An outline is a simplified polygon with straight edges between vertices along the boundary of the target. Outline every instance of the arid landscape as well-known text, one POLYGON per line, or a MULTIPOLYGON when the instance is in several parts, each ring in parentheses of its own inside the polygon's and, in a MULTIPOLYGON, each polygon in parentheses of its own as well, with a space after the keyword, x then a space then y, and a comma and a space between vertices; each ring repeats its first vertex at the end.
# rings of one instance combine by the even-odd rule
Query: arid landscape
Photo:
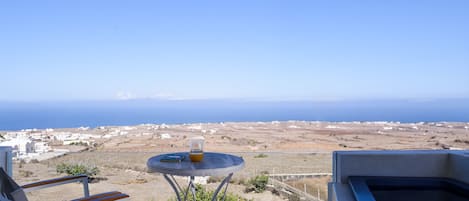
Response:
MULTIPOLYGON (((331 173, 331 153, 335 150, 369 150, 412 149, 469 149, 469 123, 410 123, 388 122, 319 122, 293 121, 275 122, 247 122, 164 125, 148 124, 124 127, 106 126, 86 130, 87 133, 104 136, 117 129, 125 130, 125 134, 113 137, 97 139, 90 145, 68 145, 59 147, 82 151, 71 152, 63 156, 51 159, 26 163, 18 161, 14 163, 14 179, 21 184, 62 176, 56 172, 57 165, 63 163, 76 163, 96 166, 99 170, 97 177, 90 185, 91 192, 96 193, 114 190, 118 190, 129 194, 133 200, 140 200, 144 201, 157 200, 165 201, 174 197, 173 191, 161 175, 147 172, 146 163, 147 159, 157 154, 188 150, 188 138, 202 135, 206 138, 205 151, 230 153, 234 155, 242 156, 246 163, 245 169, 235 174, 234 180, 228 191, 246 198, 256 200, 283 200, 287 199, 268 191, 261 193, 244 193, 244 183, 250 178, 262 173, 275 174, 290 174, 331 173)), ((69 184, 28 193, 29 200, 64 200, 80 197, 83 191, 80 184, 69 184)), ((315 195, 319 189, 321 199, 325 199, 327 182, 330 177, 306 178, 284 182, 315 195)), ((55 129, 55 132, 83 132, 83 130, 73 128, 55 129)), ((215 188, 219 179, 213 178, 214 183, 207 184, 207 188, 215 188)), ((184 184, 184 178, 180 178, 180 182, 184 184)))

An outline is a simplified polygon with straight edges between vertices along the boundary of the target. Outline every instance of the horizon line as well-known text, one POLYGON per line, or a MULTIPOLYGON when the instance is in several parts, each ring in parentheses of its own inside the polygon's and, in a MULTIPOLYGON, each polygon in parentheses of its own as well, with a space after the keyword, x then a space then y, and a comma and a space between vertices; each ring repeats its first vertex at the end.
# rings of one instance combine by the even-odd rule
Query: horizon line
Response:
POLYGON ((282 99, 276 98, 144 98, 122 99, 77 99, 37 100, 0 100, 0 103, 18 103, 16 104, 25 103, 67 103, 100 102, 133 102, 144 101, 167 102, 179 102, 202 101, 217 101, 240 102, 306 102, 321 102, 325 103, 342 102, 358 102, 381 101, 400 101, 423 102, 448 101, 449 100, 464 100, 469 99, 469 97, 460 97, 438 98, 407 98, 402 98, 286 98, 282 99))

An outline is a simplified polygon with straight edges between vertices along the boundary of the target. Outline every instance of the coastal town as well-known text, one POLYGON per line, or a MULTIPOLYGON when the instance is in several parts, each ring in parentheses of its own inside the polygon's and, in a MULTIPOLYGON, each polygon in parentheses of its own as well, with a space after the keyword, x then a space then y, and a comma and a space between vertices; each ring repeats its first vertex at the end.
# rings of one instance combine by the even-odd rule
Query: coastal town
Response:
MULTIPOLYGON (((135 129, 148 126, 145 130, 156 130, 170 127, 163 124, 161 125, 150 125, 113 127, 100 127, 93 129, 86 127, 59 129, 54 129, 50 128, 44 129, 23 129, 19 131, 0 131, 0 146, 9 146, 13 148, 12 154, 14 160, 23 160, 27 161, 36 160, 40 161, 63 155, 72 151, 80 151, 85 149, 73 149, 73 146, 92 147, 111 138, 121 136, 126 136, 135 129)), ((158 135, 162 139, 170 139, 171 135, 167 133, 162 133, 158 135)), ((154 132, 147 131, 136 135, 137 136, 157 134, 154 132)))

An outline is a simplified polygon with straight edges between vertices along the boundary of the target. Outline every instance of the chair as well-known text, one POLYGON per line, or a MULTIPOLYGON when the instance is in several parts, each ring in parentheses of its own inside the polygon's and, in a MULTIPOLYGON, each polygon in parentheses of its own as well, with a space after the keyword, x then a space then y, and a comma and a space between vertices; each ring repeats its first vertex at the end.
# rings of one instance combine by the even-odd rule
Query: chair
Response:
POLYGON ((25 193, 41 189, 55 186, 70 183, 79 182, 83 183, 84 197, 72 200, 73 201, 110 201, 121 200, 119 201, 129 200, 129 196, 120 192, 116 191, 108 192, 89 196, 88 177, 85 175, 74 176, 70 176, 47 180, 32 183, 20 186, 0 167, 0 201, 28 201, 25 193))

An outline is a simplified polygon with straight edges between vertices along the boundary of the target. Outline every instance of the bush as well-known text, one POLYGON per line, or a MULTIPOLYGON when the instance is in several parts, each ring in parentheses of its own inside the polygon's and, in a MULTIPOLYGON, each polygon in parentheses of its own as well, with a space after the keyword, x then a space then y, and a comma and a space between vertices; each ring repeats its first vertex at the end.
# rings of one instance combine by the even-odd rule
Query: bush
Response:
POLYGON ((81 146, 88 146, 89 144, 85 142, 79 141, 81 142, 73 142, 68 145, 81 146))
POLYGON ((257 193, 261 193, 261 192, 265 191, 268 181, 269 177, 266 175, 259 175, 255 177, 250 179, 248 182, 248 184, 245 189, 245 192, 251 192, 253 191, 257 193))
POLYGON ((256 158, 265 158, 269 156, 267 155, 262 153, 260 154, 259 154, 253 157, 256 158))
MULTIPOLYGON (((211 201, 214 194, 214 191, 209 191, 205 189, 202 185, 196 184, 196 200, 199 201, 211 201)), ((225 201, 249 201, 237 195, 227 192, 225 199, 225 201)), ((223 193, 221 190, 217 196, 217 200, 222 200, 223 194, 223 193)), ((188 199, 186 200, 190 201, 194 201, 193 197, 190 191, 189 192, 188 199)), ((169 199, 169 201, 174 201, 178 200, 175 198, 171 198, 173 199, 169 199)), ((184 198, 184 196, 181 192, 181 198, 184 198)), ((186 192, 186 189, 184 189, 184 192, 186 192)))
POLYGON ((24 164, 26 164, 26 161, 24 159, 20 159, 19 164, 19 168, 23 168, 24 164))
POLYGON ((29 177, 33 175, 34 173, 31 171, 23 170, 19 170, 19 175, 20 173, 21 177, 29 177))
POLYGON ((246 179, 244 177, 240 177, 236 179, 231 179, 230 182, 230 184, 232 180, 233 182, 234 183, 240 185, 246 185, 246 179))
POLYGON ((58 165, 57 164, 56 169, 57 173, 64 173, 71 176, 81 175, 85 175, 91 178, 99 173, 99 169, 95 166, 88 166, 81 164, 68 164, 62 163, 58 165))
POLYGON ((210 176, 207 181, 207 183, 218 183, 222 181, 223 179, 222 177, 210 176))

